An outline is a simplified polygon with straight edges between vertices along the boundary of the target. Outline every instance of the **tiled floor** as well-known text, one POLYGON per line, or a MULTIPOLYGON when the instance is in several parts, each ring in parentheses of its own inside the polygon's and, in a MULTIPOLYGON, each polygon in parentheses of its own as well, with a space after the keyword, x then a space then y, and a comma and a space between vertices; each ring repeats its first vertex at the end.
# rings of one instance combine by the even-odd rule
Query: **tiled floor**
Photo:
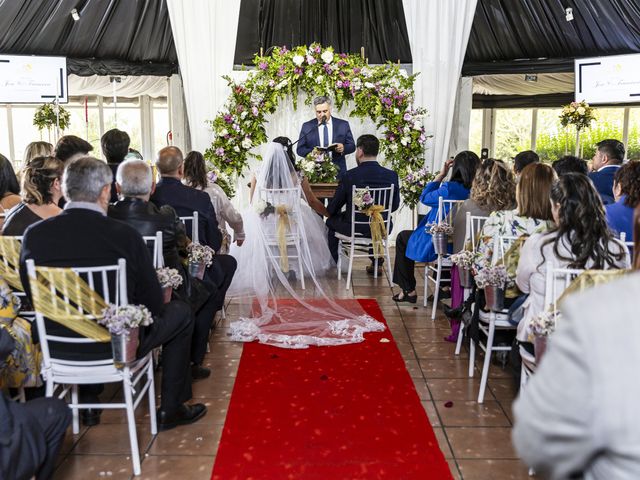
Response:
MULTIPOLYGON (((377 299, 399 348, 455 478, 468 480, 511 479, 529 479, 526 468, 517 458, 510 441, 511 419, 511 404, 517 391, 509 373, 492 364, 484 405, 476 404, 479 385, 479 369, 481 358, 477 360, 475 378, 468 378, 468 356, 465 348, 459 357, 453 355, 454 346, 442 340, 448 332, 448 323, 439 310, 437 320, 432 322, 423 306, 397 306, 391 299, 391 291, 385 278, 373 279, 365 274, 363 265, 359 265, 348 295, 377 299)), ((205 365, 213 370, 211 378, 194 384, 194 398, 208 406, 208 415, 196 424, 175 429, 152 437, 149 430, 148 409, 141 405, 137 415, 139 440, 142 460, 142 476, 137 478, 209 480, 211 473, 243 345, 230 342, 226 336, 228 321, 233 319, 238 307, 230 305, 227 320, 221 323, 212 335, 211 352, 206 355, 205 365)), ((92 479, 133 479, 125 417, 119 410, 104 413, 101 426, 81 429, 79 436, 68 434, 55 475, 55 480, 92 479)), ((119 395, 117 391, 111 390, 111 395, 119 395)))

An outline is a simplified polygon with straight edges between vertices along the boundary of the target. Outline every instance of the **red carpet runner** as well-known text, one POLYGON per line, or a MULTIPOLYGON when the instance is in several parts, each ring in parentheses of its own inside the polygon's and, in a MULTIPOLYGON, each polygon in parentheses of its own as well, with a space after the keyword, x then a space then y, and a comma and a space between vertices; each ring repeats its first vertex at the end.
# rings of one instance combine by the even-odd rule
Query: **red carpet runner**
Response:
MULTIPOLYGON (((384 332, 366 334, 365 342, 352 345, 289 350, 253 343, 245 344, 212 476, 213 480, 252 479, 340 480, 347 479, 451 479, 450 472, 402 358, 388 329, 384 332), (380 343, 381 338, 391 339, 390 343, 380 343)), ((381 322, 384 318, 375 300, 360 300, 368 313, 381 322)))

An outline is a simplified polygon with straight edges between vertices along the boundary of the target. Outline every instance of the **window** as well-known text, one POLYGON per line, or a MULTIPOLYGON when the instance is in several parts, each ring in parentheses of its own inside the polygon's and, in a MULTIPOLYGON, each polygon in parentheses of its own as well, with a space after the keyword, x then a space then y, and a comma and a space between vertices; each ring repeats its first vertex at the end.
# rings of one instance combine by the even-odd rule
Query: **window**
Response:
POLYGON ((9 159, 11 158, 11 155, 9 139, 9 130, 7 114, 7 110, 6 106, 0 106, 0 153, 9 159))
POLYGON ((627 158, 631 160, 640 160, 640 108, 631 108, 630 111, 629 117, 628 138, 626 147, 627 149, 627 158))
POLYGON ((469 149, 479 155, 483 147, 482 143, 483 131, 483 117, 484 109, 473 109, 471 113, 471 117, 469 131, 469 149))
POLYGON ((51 143, 55 143, 55 129, 39 131, 37 127, 33 125, 33 117, 38 106, 32 105, 12 105, 11 110, 11 117, 13 128, 13 136, 14 146, 13 161, 15 165, 20 165, 24 157, 24 152, 29 143, 35 141, 46 141, 51 143))
POLYGON ((114 105, 112 98, 105 98, 103 104, 104 126, 105 132, 115 128, 125 131, 129 134, 131 140, 130 147, 140 151, 142 150, 141 119, 140 103, 138 98, 131 99, 119 98, 117 105, 114 105))
POLYGON ((509 160, 515 156, 520 151, 531 149, 532 109, 497 109, 495 120, 495 139, 493 157, 498 159, 509 160))
POLYGON ((168 145, 167 136, 170 129, 168 108, 166 98, 164 99, 152 99, 153 131, 153 149, 154 155, 162 148, 168 145))
POLYGON ((86 140, 92 145, 94 149, 91 154, 96 157, 101 158, 101 153, 100 140, 101 136, 100 129, 100 112, 96 97, 87 98, 87 110, 85 116, 85 104, 84 97, 71 97, 69 104, 64 107, 70 112, 70 123, 69 127, 64 134, 75 135, 86 140))

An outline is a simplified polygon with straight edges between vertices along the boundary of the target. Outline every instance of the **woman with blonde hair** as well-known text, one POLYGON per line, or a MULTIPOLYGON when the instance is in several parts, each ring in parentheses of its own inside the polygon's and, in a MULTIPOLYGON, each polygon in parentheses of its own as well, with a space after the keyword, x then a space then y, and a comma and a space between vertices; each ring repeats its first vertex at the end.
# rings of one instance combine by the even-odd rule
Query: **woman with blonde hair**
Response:
POLYGON ((41 220, 58 215, 62 211, 57 202, 62 198, 61 181, 64 165, 61 161, 53 157, 37 157, 24 167, 22 178, 22 203, 11 210, 6 219, 2 231, 3 235, 9 235, 18 236, 22 235, 28 226, 41 220))
POLYGON ((40 141, 32 142, 26 147, 24 155, 23 164, 25 167, 32 160, 38 157, 46 157, 53 156, 54 152, 54 148, 52 144, 48 142, 40 141))

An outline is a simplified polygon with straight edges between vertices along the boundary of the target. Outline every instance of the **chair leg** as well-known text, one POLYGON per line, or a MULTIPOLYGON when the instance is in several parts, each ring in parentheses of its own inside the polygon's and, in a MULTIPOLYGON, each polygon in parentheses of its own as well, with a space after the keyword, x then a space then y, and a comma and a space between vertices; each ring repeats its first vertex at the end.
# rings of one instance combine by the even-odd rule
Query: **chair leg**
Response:
POLYGON ((341 268, 342 266, 342 258, 343 254, 342 249, 342 242, 343 241, 339 240, 338 247, 338 257, 337 266, 338 276, 338 280, 341 280, 342 276, 341 268))
POLYGON ((475 361, 475 356, 476 344, 473 338, 469 335, 470 342, 469 361, 468 377, 473 377, 474 375, 475 361))
MULTIPOLYGON (((125 377, 123 380, 123 389, 125 400, 129 436, 130 440, 131 452, 134 475, 140 475, 141 471, 140 458, 135 419, 131 381, 129 369, 126 367, 123 373, 125 377)), ((154 416, 154 412, 150 412, 150 415, 154 416)))
POLYGON ((424 285, 423 305, 425 309, 427 308, 428 304, 428 293, 429 271, 429 265, 425 264, 424 285))
POLYGON ((460 354, 462 343, 463 338, 464 334, 465 326, 463 322, 461 322, 459 329, 457 340, 456 344, 455 353, 454 353, 456 356, 460 354))
POLYGON ((488 379, 488 376, 491 358, 495 329, 495 313, 492 312, 490 315, 490 321, 488 334, 486 344, 485 355, 478 398, 478 403, 482 404, 484 400, 484 396, 488 379))
POLYGON ((385 251, 387 267, 388 279, 389 285, 391 288, 392 284, 392 280, 393 276, 391 269, 390 258, 389 248, 388 245, 388 239, 385 245, 385 251))
POLYGON ((147 375, 149 383, 149 387, 147 392, 149 405, 151 434, 156 436, 157 432, 156 403, 155 392, 155 384, 154 375, 153 362, 150 362, 147 368, 147 375))
POLYGON ((433 300, 432 309, 432 316, 431 314, 432 321, 435 321, 435 316, 439 298, 439 292, 441 280, 442 266, 442 256, 438 255, 437 265, 436 280, 434 288, 433 300))
POLYGON ((79 434, 79 428, 80 424, 79 419, 79 409, 77 408, 78 404, 78 385, 72 385, 71 392, 72 421, 72 429, 74 434, 79 434))
POLYGON ((355 248, 353 241, 351 244, 349 258, 349 264, 347 277, 346 290, 350 289, 352 274, 353 265, 355 249, 355 248))
POLYGON ((379 261, 378 257, 374 256, 374 279, 377 279, 378 277, 378 267, 379 261))

